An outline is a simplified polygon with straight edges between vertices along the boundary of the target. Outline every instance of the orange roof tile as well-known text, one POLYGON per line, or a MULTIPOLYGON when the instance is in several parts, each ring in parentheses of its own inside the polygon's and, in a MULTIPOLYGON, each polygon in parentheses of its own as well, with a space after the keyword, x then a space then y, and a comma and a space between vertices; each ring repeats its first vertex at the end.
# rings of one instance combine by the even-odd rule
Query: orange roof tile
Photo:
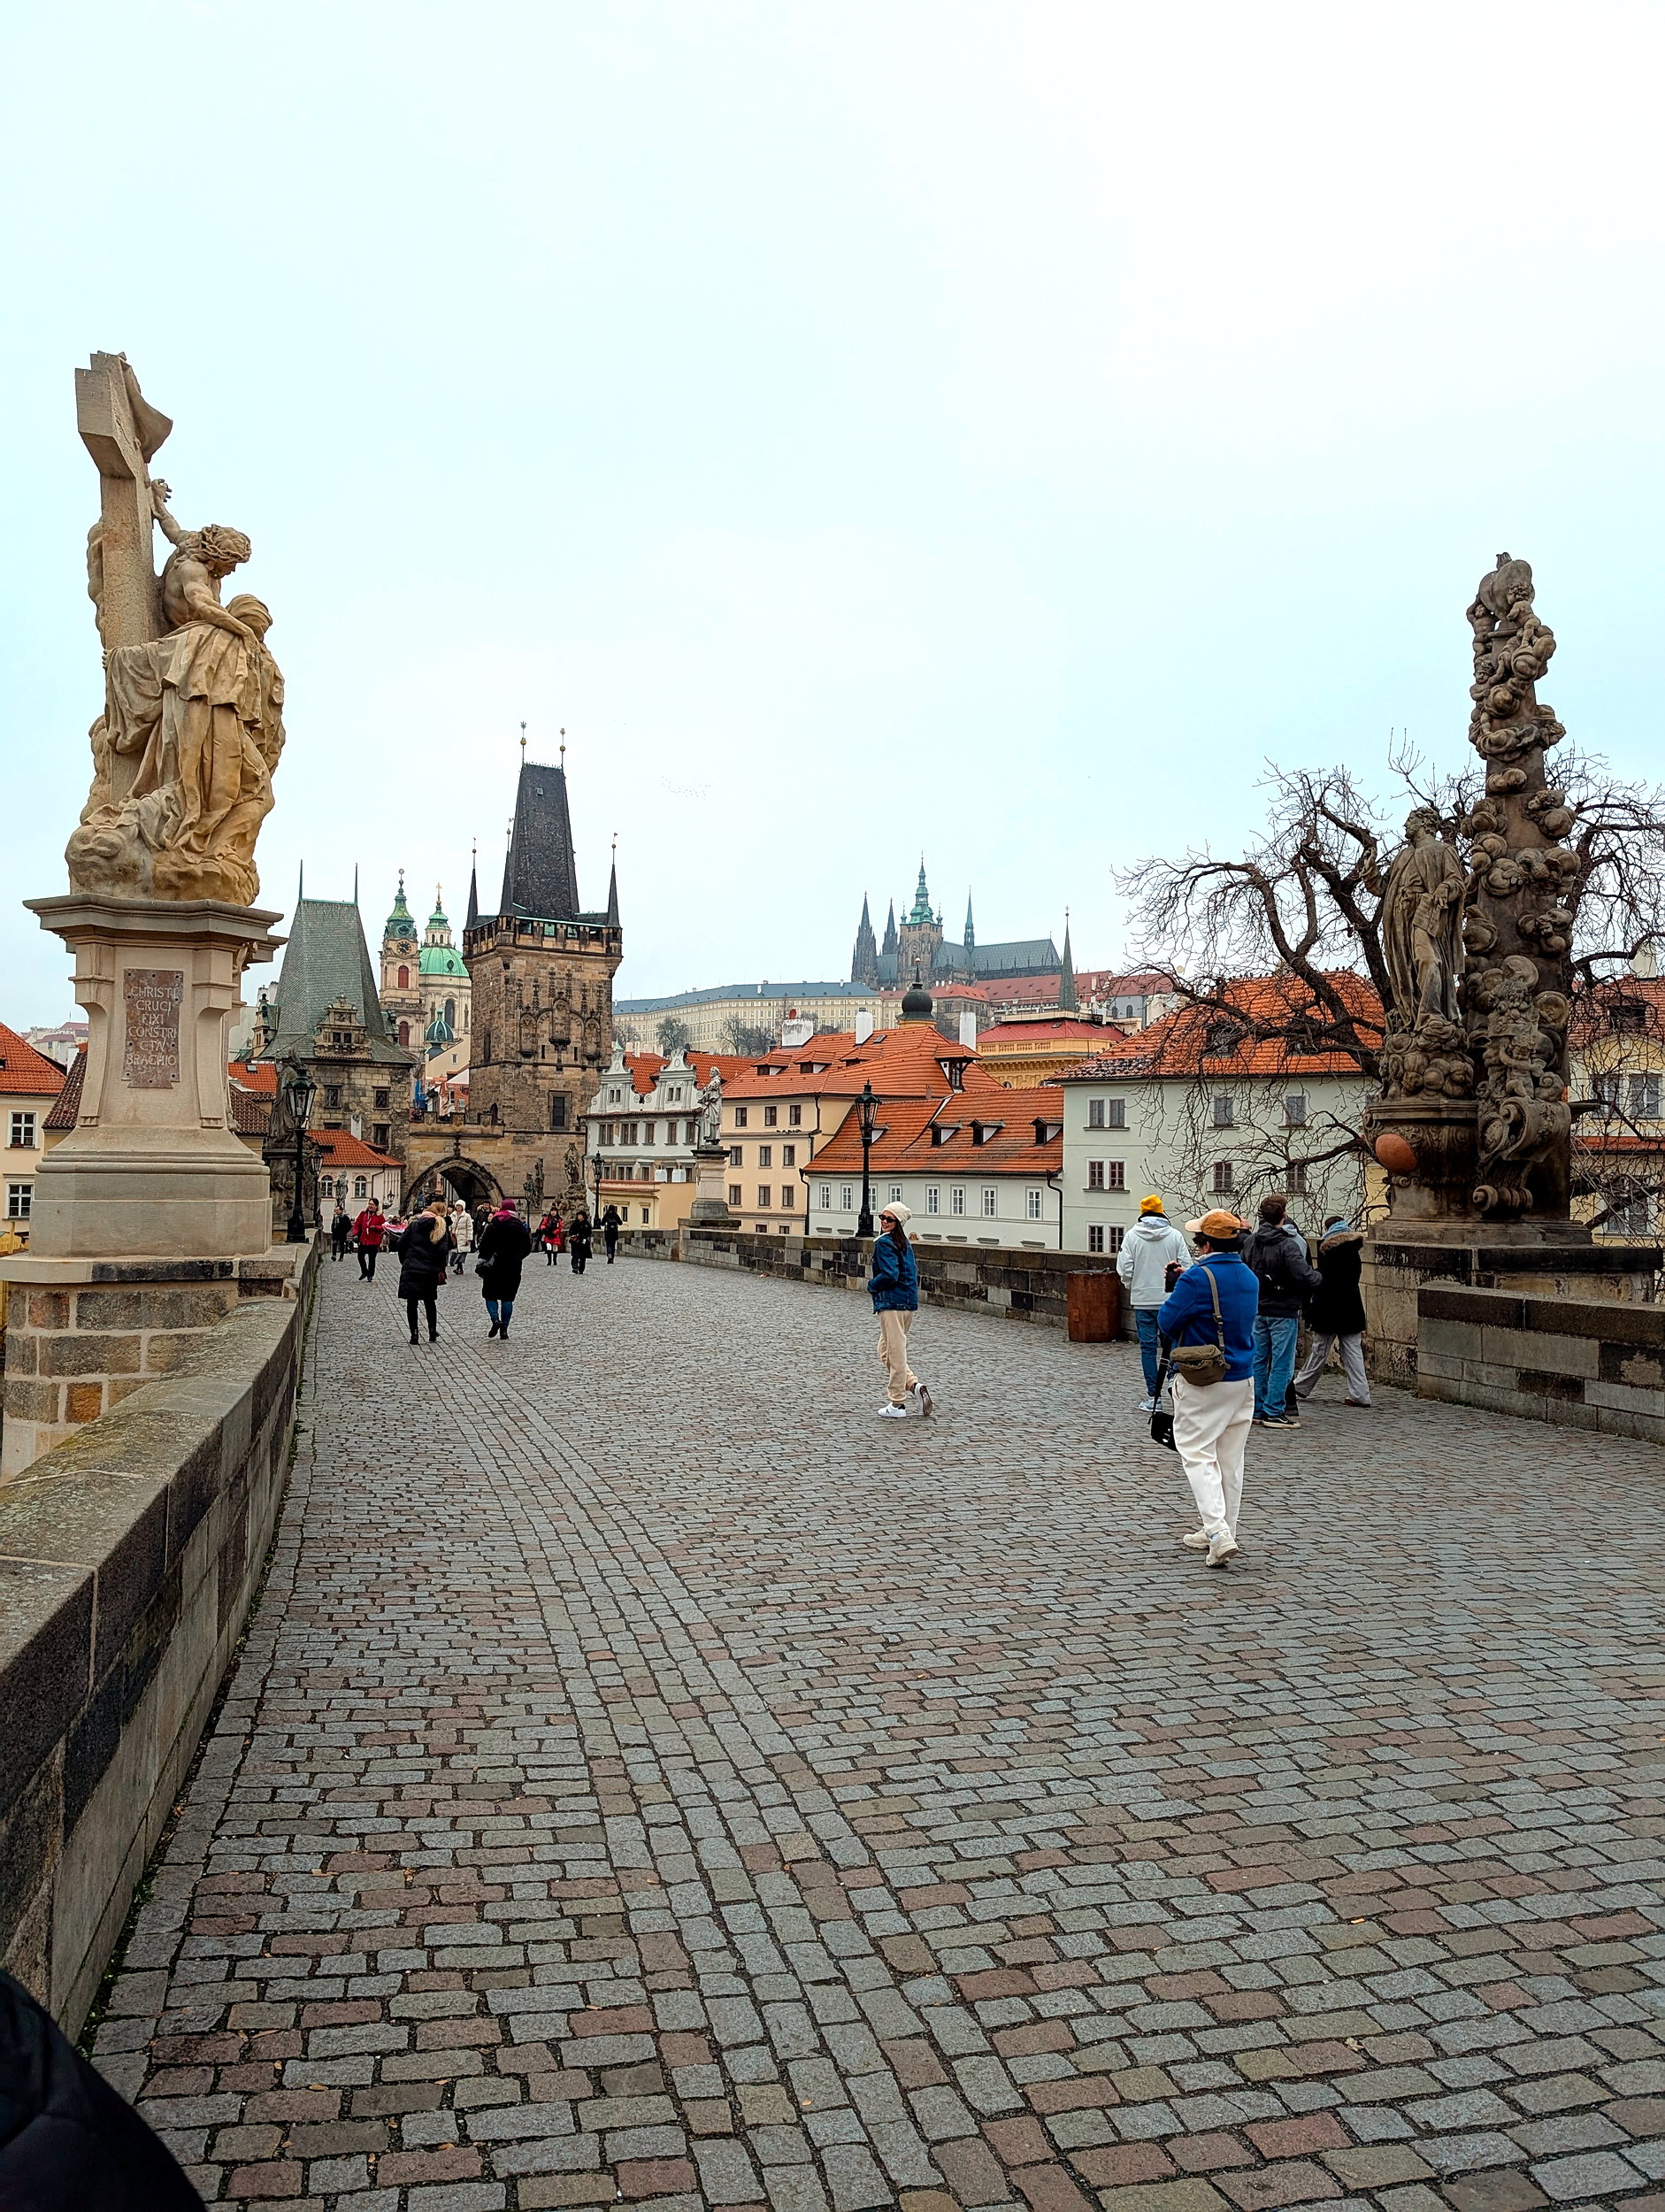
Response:
MULTIPOLYGON (((1330 1017, 1293 976, 1237 979, 1224 988, 1224 1005, 1186 1004, 1171 1011, 1142 1033, 1121 1038, 1096 1059, 1060 1072, 1061 1082, 1155 1077, 1273 1077, 1357 1072, 1357 1062, 1345 1050, 1292 1051, 1282 1038, 1264 1033, 1276 1025, 1309 1018, 1322 1028, 1330 1017), (1219 1033, 1230 1023, 1232 1011, 1241 1012, 1244 1025, 1236 1045, 1228 1048, 1219 1033)), ((1348 970, 1328 972, 1363 1043, 1374 1049, 1384 1033, 1382 1001, 1367 978, 1348 970)))
MULTIPOLYGON (((750 1069, 756 1064, 750 1056, 708 1053, 698 1048, 690 1048, 687 1057, 691 1071, 701 1087, 710 1083, 714 1071, 720 1073, 725 1087, 732 1076, 750 1069)), ((661 1054, 625 1052, 624 1056, 636 1094, 645 1097, 655 1087, 664 1069, 669 1064, 669 1056, 661 1054)))
POLYGON ((725 1101, 826 1095, 856 1095, 869 1079, 881 1094, 921 1096, 948 1088, 939 1063, 942 1056, 975 1063, 975 1049, 948 1041, 930 1023, 907 1024, 878 1032, 859 1046, 849 1033, 831 1033, 749 1064, 753 1072, 724 1083, 725 1101))
POLYGON ((1006 1044, 1055 1041, 1091 1044, 1109 1042, 1105 1025, 1070 1016, 998 1022, 981 1033, 979 1049, 987 1056, 996 1053, 1006 1044))
POLYGON ((234 1060, 228 1064, 230 1076, 246 1090, 264 1095, 275 1096, 278 1086, 278 1071, 275 1062, 250 1060, 247 1061, 234 1060))
POLYGON ((327 1129, 308 1131, 309 1138, 323 1156, 324 1164, 334 1167, 399 1168, 398 1160, 374 1149, 348 1131, 327 1129))
MULTIPOLYGON (((1017 1093, 974 1066, 967 1069, 963 1087, 955 1091, 943 1083, 935 1096, 886 1098, 880 1111, 880 1131, 871 1154, 872 1172, 1041 1175, 1062 1168, 1063 1092, 1052 1082, 1017 1093), (1057 1133, 1038 1137, 1038 1123, 1057 1133)), ((810 1163, 807 1173, 859 1171, 863 1161, 857 1118, 850 1114, 810 1163)))
POLYGON ((73 1130, 77 1126, 87 1065, 87 1047, 83 1042, 66 1073, 61 1088, 43 1123, 44 1129, 56 1132, 73 1130))
POLYGON ((43 1055, 8 1026, 0 1023, 0 1094, 20 1095, 57 1095, 64 1087, 66 1071, 63 1066, 43 1055))

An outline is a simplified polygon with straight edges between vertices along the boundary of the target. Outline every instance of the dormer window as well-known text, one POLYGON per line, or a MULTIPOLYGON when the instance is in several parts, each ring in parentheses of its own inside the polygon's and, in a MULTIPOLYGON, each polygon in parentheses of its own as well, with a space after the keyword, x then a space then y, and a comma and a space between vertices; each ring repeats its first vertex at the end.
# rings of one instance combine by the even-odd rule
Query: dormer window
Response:
POLYGON ((978 1118, 971 1124, 974 1146, 982 1146, 990 1141, 1002 1131, 1004 1125, 1003 1121, 986 1121, 978 1118))
POLYGON ((1046 1144, 1056 1140, 1062 1135, 1063 1125, 1061 1121, 1037 1118, 1034 1122, 1035 1141, 1038 1146, 1046 1144))
POLYGON ((1205 1052, 1211 1056, 1225 1056, 1236 1052, 1243 1042, 1246 1033, 1240 1025, 1228 1021, 1221 1021, 1211 1024, 1207 1033, 1205 1052))
POLYGON ((966 1058, 942 1055, 938 1060, 938 1064, 952 1090, 958 1091, 963 1088, 965 1071, 969 1064, 966 1058))
POLYGON ((948 1143, 960 1133, 963 1125, 937 1122, 932 1125, 931 1140, 933 1148, 938 1148, 948 1143))

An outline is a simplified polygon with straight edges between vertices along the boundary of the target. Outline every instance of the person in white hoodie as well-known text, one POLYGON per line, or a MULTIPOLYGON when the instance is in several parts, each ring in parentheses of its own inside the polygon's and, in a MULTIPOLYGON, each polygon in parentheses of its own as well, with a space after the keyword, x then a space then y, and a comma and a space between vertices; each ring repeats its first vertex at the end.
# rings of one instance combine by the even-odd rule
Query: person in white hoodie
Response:
POLYGON ((1161 1195, 1152 1194, 1140 1200, 1139 1221, 1127 1234, 1117 1259, 1117 1271, 1132 1305, 1146 1385, 1146 1397, 1140 1410, 1154 1411, 1160 1361, 1157 1313, 1171 1288, 1168 1269, 1186 1267, 1192 1256, 1182 1233, 1166 1219, 1161 1195))

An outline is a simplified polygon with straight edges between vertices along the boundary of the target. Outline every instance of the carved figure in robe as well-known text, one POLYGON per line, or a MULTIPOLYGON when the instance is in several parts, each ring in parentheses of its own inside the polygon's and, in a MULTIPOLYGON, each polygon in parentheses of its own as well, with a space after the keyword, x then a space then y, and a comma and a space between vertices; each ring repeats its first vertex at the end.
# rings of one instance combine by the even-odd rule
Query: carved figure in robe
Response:
POLYGON ((1393 984, 1395 1007, 1409 1022, 1424 1014, 1458 1018, 1457 986, 1462 965, 1462 925, 1467 879, 1461 856, 1439 834, 1439 818, 1432 808, 1417 808, 1406 818, 1406 842, 1390 865, 1382 891, 1381 920, 1383 945, 1393 984))

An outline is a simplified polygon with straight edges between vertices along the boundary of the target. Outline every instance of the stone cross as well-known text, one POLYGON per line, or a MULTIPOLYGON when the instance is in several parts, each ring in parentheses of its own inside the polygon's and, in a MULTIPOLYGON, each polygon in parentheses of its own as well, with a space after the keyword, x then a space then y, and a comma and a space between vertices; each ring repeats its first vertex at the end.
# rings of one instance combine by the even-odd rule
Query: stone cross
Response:
POLYGON ((162 631, 152 552, 152 486, 148 464, 171 431, 173 422, 146 403, 125 355, 95 352, 88 369, 76 371, 77 421, 81 435, 98 467, 101 481, 101 518, 88 549, 89 586, 97 606, 100 634, 105 651, 156 639, 162 631))

